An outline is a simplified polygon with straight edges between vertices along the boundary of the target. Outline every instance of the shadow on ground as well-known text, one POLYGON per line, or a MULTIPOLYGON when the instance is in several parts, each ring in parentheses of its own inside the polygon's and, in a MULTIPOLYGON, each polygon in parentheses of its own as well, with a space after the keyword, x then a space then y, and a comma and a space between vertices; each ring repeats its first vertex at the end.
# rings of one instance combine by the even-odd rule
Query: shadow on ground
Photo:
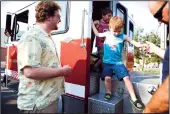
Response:
POLYGON ((16 102, 17 102, 17 93, 12 91, 13 90, 6 89, 8 88, 1 87, 1 114, 19 114, 19 110, 18 110, 16 102))

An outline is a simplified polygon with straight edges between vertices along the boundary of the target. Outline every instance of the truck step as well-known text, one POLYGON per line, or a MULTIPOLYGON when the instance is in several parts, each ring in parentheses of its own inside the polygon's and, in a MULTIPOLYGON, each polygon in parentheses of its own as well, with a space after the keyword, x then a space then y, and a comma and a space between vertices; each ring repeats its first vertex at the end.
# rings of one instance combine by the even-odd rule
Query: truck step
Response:
MULTIPOLYGON (((121 89, 125 90, 125 85, 123 81, 119 81, 116 79, 112 79, 112 92, 117 92, 121 89)), ((104 81, 100 80, 100 84, 99 93, 106 93, 105 85, 104 81)))
MULTIPOLYGON (((151 97, 152 97, 152 93, 156 90, 159 83, 159 76, 134 76, 130 77, 131 80, 136 94, 138 98, 142 100, 144 104, 147 104, 151 97)), ((114 78, 112 80, 112 92, 118 95, 125 94, 129 94, 125 86, 124 81, 119 81, 118 79, 114 78)), ((100 84, 99 93, 103 93, 103 95, 106 91, 105 88, 104 81, 101 81, 100 79, 100 84)))
POLYGON ((91 72, 90 73, 90 84, 89 95, 91 96, 96 94, 99 93, 99 89, 100 79, 100 74, 99 73, 91 72))
POLYGON ((94 95, 88 98, 88 113, 123 113, 123 96, 122 98, 115 96, 112 97, 111 100, 107 101, 104 99, 104 95, 106 94, 99 93, 99 94, 94 95))

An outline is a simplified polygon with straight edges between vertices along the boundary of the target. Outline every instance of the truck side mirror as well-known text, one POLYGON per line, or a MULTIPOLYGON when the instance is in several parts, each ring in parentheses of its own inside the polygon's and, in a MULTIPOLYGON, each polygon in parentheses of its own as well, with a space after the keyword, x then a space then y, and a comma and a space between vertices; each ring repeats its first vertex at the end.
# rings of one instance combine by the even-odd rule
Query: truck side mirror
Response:
POLYGON ((7 14, 6 17, 6 22, 5 33, 4 34, 9 37, 10 35, 11 37, 11 15, 7 14))

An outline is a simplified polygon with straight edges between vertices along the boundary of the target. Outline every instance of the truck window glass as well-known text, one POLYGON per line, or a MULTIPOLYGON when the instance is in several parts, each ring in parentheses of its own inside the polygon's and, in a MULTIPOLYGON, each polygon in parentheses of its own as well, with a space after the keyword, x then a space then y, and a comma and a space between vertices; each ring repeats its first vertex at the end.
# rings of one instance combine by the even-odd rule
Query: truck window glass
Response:
MULTIPOLYGON (((123 20, 126 18, 124 17, 125 15, 123 11, 121 9, 117 8, 117 16, 121 17, 123 20)), ((125 33, 124 30, 126 28, 123 28, 123 33, 125 33)))
POLYGON ((58 26, 59 27, 58 30, 52 32, 53 35, 61 33, 63 33, 67 32, 69 25, 68 26, 69 22, 68 23, 69 19, 69 11, 68 7, 69 9, 68 2, 69 1, 56 1, 56 2, 61 8, 60 17, 61 15, 61 21, 58 26))

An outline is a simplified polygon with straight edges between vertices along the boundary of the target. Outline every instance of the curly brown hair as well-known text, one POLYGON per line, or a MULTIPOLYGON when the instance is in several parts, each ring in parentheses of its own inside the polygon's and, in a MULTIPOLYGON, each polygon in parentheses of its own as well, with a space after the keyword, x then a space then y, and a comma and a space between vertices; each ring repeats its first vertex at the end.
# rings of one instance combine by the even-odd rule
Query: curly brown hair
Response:
POLYGON ((56 2, 50 1, 42 1, 39 3, 38 4, 35 9, 36 13, 35 18, 36 16, 36 22, 44 22, 45 21, 47 17, 53 17, 54 16, 56 11, 61 10, 61 8, 56 2))

